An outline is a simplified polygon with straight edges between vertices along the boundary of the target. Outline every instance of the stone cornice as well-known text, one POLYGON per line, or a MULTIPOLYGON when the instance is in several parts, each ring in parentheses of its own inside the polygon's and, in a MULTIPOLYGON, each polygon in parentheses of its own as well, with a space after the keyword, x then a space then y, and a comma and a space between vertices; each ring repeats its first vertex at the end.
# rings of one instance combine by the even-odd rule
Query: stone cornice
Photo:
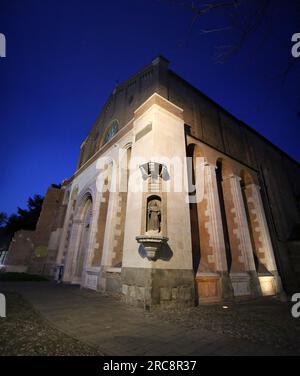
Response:
POLYGON ((119 140, 128 132, 133 128, 133 122, 141 116, 150 108, 154 105, 156 105, 166 110, 171 113, 178 118, 183 119, 183 109, 182 109, 158 94, 154 93, 141 105, 134 111, 134 118, 129 121, 125 126, 121 128, 118 132, 108 143, 104 145, 87 161, 78 169, 76 171, 72 177, 72 180, 80 174, 111 147, 115 143, 119 140))
POLYGON ((154 105, 157 105, 162 108, 171 113, 175 116, 181 119, 183 119, 183 109, 174 104, 163 97, 156 93, 152 94, 147 100, 134 111, 134 118, 135 120, 142 116, 144 113, 154 105))

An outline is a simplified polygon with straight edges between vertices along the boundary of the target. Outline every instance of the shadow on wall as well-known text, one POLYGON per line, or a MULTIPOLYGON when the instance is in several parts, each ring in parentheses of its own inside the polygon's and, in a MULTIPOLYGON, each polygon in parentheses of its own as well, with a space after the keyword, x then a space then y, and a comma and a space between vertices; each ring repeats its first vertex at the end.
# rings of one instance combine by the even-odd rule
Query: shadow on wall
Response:
MULTIPOLYGON (((167 243, 163 244, 162 245, 157 256, 154 260, 155 261, 159 259, 163 260, 164 261, 169 261, 173 256, 173 252, 167 243)), ((145 249, 143 245, 141 243, 138 250, 140 256, 143 258, 145 258, 147 257, 145 249)))

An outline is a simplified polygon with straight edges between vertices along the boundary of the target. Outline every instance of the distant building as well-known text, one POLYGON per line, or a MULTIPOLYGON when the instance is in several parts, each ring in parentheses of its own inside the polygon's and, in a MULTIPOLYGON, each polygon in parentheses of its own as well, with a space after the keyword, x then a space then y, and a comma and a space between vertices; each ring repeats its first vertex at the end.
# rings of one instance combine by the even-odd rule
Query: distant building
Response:
MULTIPOLYGON (((114 90, 81 147, 78 166, 73 176, 57 193, 57 205, 45 231, 49 235, 48 250, 43 257, 31 257, 28 268, 32 271, 34 265, 49 274, 53 273, 56 265, 64 265, 63 281, 99 291, 122 292, 125 302, 150 307, 154 305, 169 306, 188 306, 200 302, 210 302, 237 297, 281 294, 282 286, 288 292, 296 290, 300 283, 299 234, 291 238, 300 222, 300 171, 299 164, 241 121, 237 119, 169 69, 168 60, 158 56, 154 61, 114 90)), ((46 235, 43 240, 35 239, 33 249, 48 242, 46 235)), ((9 260, 13 261, 15 249, 12 244, 9 260)), ((21 235, 27 239, 27 234, 16 234, 16 242, 21 235)), ((43 216, 48 204, 46 199, 42 212, 43 216)))
POLYGON ((61 188, 51 186, 46 193, 42 206, 41 212, 36 227, 35 231, 27 230, 20 230, 15 233, 10 243, 9 250, 5 260, 6 270, 14 272, 26 272, 34 274, 53 275, 55 271, 56 263, 57 250, 52 251, 49 247, 49 240, 54 238, 56 233, 60 231, 56 229, 63 226, 65 214, 65 207, 63 201, 65 189, 65 185, 63 183, 61 188))

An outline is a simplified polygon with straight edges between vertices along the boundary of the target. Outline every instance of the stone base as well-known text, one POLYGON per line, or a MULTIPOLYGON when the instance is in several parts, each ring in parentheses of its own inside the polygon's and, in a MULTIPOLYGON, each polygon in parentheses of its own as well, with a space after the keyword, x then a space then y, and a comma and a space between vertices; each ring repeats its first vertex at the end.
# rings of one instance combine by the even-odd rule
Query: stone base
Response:
POLYGON ((82 285, 82 275, 81 277, 75 276, 73 276, 70 282, 71 284, 76 285, 80 285, 81 287, 85 287, 83 283, 82 285))
POLYGON ((282 287, 281 279, 279 275, 277 270, 273 271, 272 271, 268 274, 264 275, 260 275, 258 276, 260 284, 261 292, 263 296, 268 296, 277 295, 284 298, 286 296, 284 291, 282 287))
POLYGON ((232 273, 234 274, 230 274, 231 281, 233 286, 234 296, 242 296, 251 295, 250 284, 250 278, 248 274, 244 273, 232 273))
POLYGON ((212 273, 200 273, 196 275, 196 288, 199 304, 217 302, 221 300, 221 292, 220 277, 218 274, 212 273))
POLYGON ((234 292, 232 284, 231 279, 228 272, 220 272, 220 279, 221 291, 221 295, 223 300, 232 300, 234 296, 234 292))
POLYGON ((263 297, 264 296, 269 296, 276 295, 276 285, 274 276, 258 276, 263 297))
POLYGON ((255 271, 250 271, 248 273, 250 277, 250 287, 251 295, 256 296, 260 296, 262 295, 262 291, 261 288, 260 283, 257 272, 255 271))
POLYGON ((81 277, 76 277, 74 276, 70 278, 67 274, 64 274, 63 282, 82 285, 81 287, 98 291, 103 292, 107 292, 117 294, 121 293, 121 268, 111 267, 92 267, 84 270, 81 277))
POLYGON ((155 307, 170 308, 180 308, 194 306, 195 304, 195 298, 194 275, 192 270, 167 269, 133 268, 124 267, 122 270, 121 277, 123 301, 129 304, 141 306, 145 309, 148 310, 155 307))
POLYGON ((8 272, 25 273, 28 271, 28 265, 5 265, 5 271, 8 272))
POLYGON ((96 290, 97 290, 98 286, 98 279, 99 271, 90 270, 86 270, 85 272, 85 276, 84 287, 89 289, 96 290))
POLYGON ((102 267, 102 268, 99 279, 98 289, 103 292, 115 293, 117 294, 121 292, 121 268, 113 267, 102 267))
POLYGON ((44 276, 48 278, 53 279, 55 278, 56 270, 56 263, 46 263, 44 266, 43 272, 43 276, 44 276))
POLYGON ((278 295, 282 297, 286 297, 287 296, 285 291, 284 290, 282 285, 282 281, 280 276, 277 270, 273 270, 275 271, 271 271, 271 273, 274 277, 276 289, 276 295, 278 295))
POLYGON ((231 281, 227 272, 222 272, 220 273, 198 273, 196 276, 196 285, 197 293, 199 304, 208 303, 218 302, 222 300, 227 300, 233 298, 233 288, 231 284, 231 281))
POLYGON ((259 280, 256 272, 254 271, 249 271, 251 272, 239 273, 230 273, 230 277, 233 288, 234 296, 260 296, 261 294, 261 290, 259 280))

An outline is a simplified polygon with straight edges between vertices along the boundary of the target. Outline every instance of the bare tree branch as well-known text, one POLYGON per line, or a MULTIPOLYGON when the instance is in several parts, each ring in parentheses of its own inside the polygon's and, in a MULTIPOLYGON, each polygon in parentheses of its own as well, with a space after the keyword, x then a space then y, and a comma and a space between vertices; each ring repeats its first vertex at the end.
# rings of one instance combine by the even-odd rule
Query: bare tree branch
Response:
MULTIPOLYGON (((185 39, 187 40, 191 34, 193 30, 195 25, 199 19, 199 18, 204 16, 210 12, 215 11, 219 9, 229 8, 238 6, 240 0, 236 0, 225 2, 217 2, 208 4, 201 1, 180 1, 178 2, 173 0, 171 2, 191 9, 194 14, 185 39)), ((229 30, 230 26, 225 27, 221 27, 209 29, 200 29, 201 34, 206 34, 219 32, 229 30)))

